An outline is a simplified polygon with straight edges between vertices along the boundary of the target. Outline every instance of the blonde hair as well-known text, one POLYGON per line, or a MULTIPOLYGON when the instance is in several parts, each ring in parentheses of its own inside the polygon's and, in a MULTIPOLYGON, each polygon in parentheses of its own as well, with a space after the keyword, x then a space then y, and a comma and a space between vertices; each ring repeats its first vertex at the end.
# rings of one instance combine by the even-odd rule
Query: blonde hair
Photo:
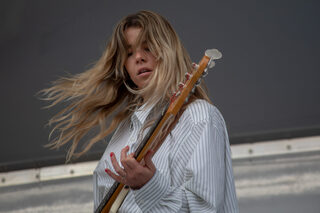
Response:
MULTIPOLYGON (((131 116, 137 107, 143 104, 149 105, 153 104, 162 105, 170 100, 171 96, 176 89, 179 82, 183 80, 185 73, 192 71, 192 63, 188 54, 174 30, 167 20, 161 16, 153 12, 147 11, 141 11, 135 14, 130 15, 122 19, 115 28, 111 37, 103 54, 93 67, 86 71, 73 76, 65 77, 59 79, 53 83, 52 87, 40 91, 44 94, 44 100, 53 102, 47 107, 53 107, 59 103, 68 101, 69 105, 49 120, 49 124, 54 126, 50 134, 57 131, 59 136, 55 138, 47 145, 52 148, 58 148, 71 141, 71 146, 67 154, 67 161, 69 161, 73 155, 77 157, 88 151, 93 145, 113 132, 122 121, 131 116), (130 27, 137 27, 142 29, 139 35, 138 43, 146 42, 151 52, 156 58, 157 64, 153 72, 147 85, 142 89, 137 89, 126 71, 124 66, 127 56, 128 46, 124 32, 130 27), (100 127, 98 133, 90 139, 84 148, 78 153, 75 152, 80 140, 91 131, 95 127, 100 127), (107 124, 107 119, 112 122, 107 124)), ((195 92, 192 96, 191 100, 198 98, 209 100, 202 84, 202 86, 196 88, 195 92)))

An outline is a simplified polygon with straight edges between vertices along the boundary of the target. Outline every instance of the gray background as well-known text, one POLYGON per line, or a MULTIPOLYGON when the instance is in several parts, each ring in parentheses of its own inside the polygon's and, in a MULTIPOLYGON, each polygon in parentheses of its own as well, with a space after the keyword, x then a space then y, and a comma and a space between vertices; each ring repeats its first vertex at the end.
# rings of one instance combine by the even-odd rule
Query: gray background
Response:
MULTIPOLYGON (((205 49, 215 47, 223 53, 223 58, 206 78, 212 100, 225 117, 232 143, 241 143, 282 138, 316 135, 320 135, 319 62, 320 54, 319 1, 253 1, 248 0, 240 1, 133 1, 92 1, 7 0, 0 2, 0 53, 1 79, 0 86, 1 108, 1 124, 2 145, 0 151, 0 171, 4 171, 62 163, 68 146, 58 151, 52 151, 43 147, 47 142, 50 128, 45 127, 46 121, 64 106, 57 107, 53 110, 42 110, 45 104, 34 96, 40 90, 49 86, 50 82, 67 73, 79 73, 89 68, 100 56, 103 51, 114 26, 125 15, 144 9, 152 10, 165 16, 173 25, 194 61, 200 60, 205 49)), ((101 143, 80 160, 98 159, 106 144, 101 143)))

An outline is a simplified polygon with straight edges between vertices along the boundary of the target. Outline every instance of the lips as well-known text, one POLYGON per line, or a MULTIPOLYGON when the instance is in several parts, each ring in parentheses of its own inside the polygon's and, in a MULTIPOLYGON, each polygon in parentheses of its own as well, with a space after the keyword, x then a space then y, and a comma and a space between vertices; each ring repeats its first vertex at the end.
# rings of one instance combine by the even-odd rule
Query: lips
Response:
POLYGON ((152 72, 152 70, 148 68, 142 68, 138 70, 138 75, 143 75, 141 74, 152 72))

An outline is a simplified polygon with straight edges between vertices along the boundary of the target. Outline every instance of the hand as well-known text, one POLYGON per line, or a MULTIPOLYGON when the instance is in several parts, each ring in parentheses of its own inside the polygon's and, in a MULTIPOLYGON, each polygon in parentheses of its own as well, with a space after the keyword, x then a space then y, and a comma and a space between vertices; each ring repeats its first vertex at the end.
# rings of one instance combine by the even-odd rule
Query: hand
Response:
POLYGON ((126 155, 129 150, 129 146, 127 146, 121 150, 121 154, 120 159, 123 168, 120 167, 115 156, 113 152, 110 153, 110 156, 113 167, 117 174, 113 173, 111 170, 107 169, 105 170, 109 176, 110 176, 115 180, 128 186, 133 189, 138 189, 145 185, 153 176, 156 171, 156 168, 152 161, 153 151, 148 151, 144 158, 145 165, 140 164, 133 156, 135 155, 133 153, 126 155))

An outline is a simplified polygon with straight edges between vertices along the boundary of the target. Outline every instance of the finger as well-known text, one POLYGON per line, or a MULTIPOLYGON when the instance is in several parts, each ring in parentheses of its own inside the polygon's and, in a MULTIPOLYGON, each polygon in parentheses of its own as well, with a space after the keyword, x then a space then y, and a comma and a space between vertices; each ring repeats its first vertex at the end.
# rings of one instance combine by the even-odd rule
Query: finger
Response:
POLYGON ((145 166, 149 168, 151 171, 155 171, 156 169, 155 165, 153 164, 152 159, 154 152, 151 150, 149 150, 145 156, 144 158, 145 164, 145 166))
POLYGON ((124 180, 126 180, 122 177, 118 175, 117 175, 114 173, 109 169, 105 169, 105 172, 112 178, 118 182, 124 183, 124 180))
POLYGON ((140 163, 133 157, 134 156, 130 154, 129 156, 128 154, 128 156, 124 162, 122 162, 124 167, 126 171, 127 172, 129 173, 135 170, 140 167, 141 167, 140 163))
POLYGON ((120 158, 121 162, 127 158, 127 153, 129 150, 129 146, 124 147, 121 151, 121 153, 120 158))
POLYGON ((126 176, 126 173, 123 168, 119 167, 121 166, 119 165, 114 153, 112 151, 110 154, 111 161, 114 169, 119 175, 123 177, 126 176))
POLYGON ((132 153, 128 155, 127 154, 128 150, 129 152, 129 146, 127 146, 121 150, 121 163, 125 170, 125 171, 130 172, 133 168, 134 170, 134 164, 133 166, 134 161, 136 161, 133 157, 132 153))

